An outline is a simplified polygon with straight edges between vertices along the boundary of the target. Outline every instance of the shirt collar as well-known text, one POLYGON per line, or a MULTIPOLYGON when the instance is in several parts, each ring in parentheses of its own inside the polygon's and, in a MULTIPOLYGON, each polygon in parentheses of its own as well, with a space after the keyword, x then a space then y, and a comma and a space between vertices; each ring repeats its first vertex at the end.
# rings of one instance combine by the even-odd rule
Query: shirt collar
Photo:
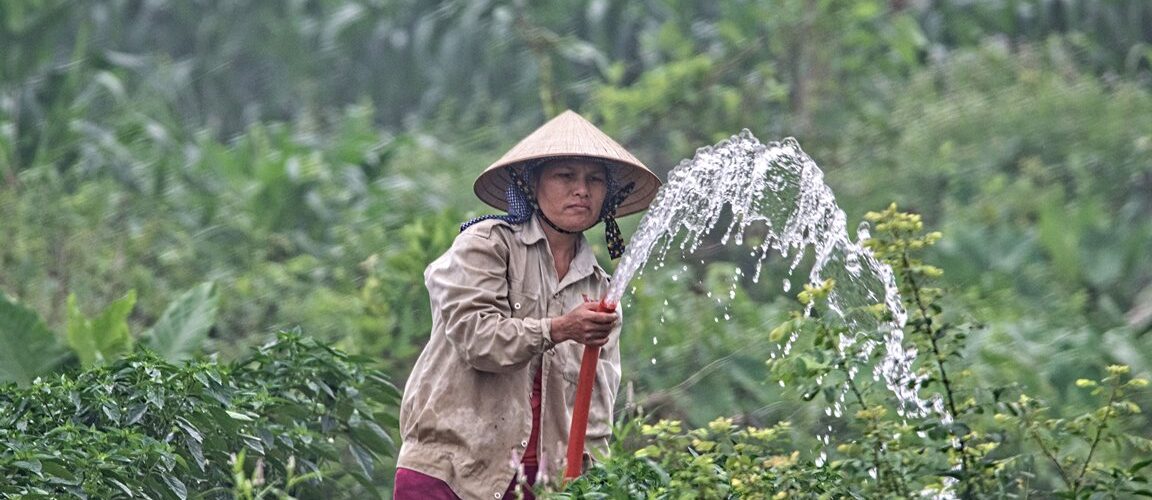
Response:
MULTIPOLYGON (((598 279, 607 278, 608 274, 599 266, 594 253, 585 236, 581 233, 578 237, 577 251, 570 265, 569 273, 563 281, 570 282, 573 278, 580 279, 595 273, 598 279)), ((519 229, 517 235, 521 242, 527 246, 538 244, 545 240, 546 236, 541 226, 541 222, 537 216, 533 215, 527 222, 517 225, 519 229)))

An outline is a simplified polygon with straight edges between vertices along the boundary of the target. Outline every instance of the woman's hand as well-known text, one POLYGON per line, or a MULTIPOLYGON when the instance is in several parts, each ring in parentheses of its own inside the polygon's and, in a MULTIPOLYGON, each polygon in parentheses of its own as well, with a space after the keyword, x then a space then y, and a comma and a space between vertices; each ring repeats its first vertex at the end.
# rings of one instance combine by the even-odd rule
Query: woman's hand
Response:
POLYGON ((614 312, 600 312, 598 302, 588 302, 575 308, 562 316, 551 318, 551 337, 554 343, 558 344, 570 340, 588 346, 603 347, 608 341, 608 337, 618 321, 618 315, 614 312))

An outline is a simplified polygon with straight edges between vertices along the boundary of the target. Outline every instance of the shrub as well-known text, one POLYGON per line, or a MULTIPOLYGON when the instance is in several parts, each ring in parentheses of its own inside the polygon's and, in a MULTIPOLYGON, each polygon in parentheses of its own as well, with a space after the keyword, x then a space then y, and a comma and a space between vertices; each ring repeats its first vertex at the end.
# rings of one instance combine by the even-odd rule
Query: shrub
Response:
POLYGON ((0 478, 0 497, 94 497, 138 496, 146 498, 185 498, 192 494, 207 498, 228 498, 244 491, 244 486, 330 497, 338 490, 351 494, 371 492, 374 463, 394 454, 393 442, 384 429, 395 427, 399 393, 383 374, 364 367, 363 362, 295 333, 281 333, 277 339, 230 365, 206 361, 172 364, 147 351, 139 351, 112 364, 85 371, 38 379, 23 389, 10 384, 0 389, 0 478), (367 491, 357 491, 348 481, 357 480, 367 491))
MULTIPOLYGON (((1133 377, 1125 365, 1108 366, 1099 380, 1083 378, 1075 382, 1092 406, 1086 409, 1054 409, 1019 385, 991 385, 962 365, 968 331, 979 328, 945 307, 945 290, 930 286, 944 271, 920 260, 918 255, 941 238, 939 233, 925 233, 919 215, 898 212, 894 204, 883 212, 867 214, 874 235, 863 243, 894 269, 908 316, 904 330, 906 347, 919 350, 913 368, 922 378, 924 403, 933 410, 921 415, 896 399, 879 374, 881 349, 870 350, 872 374, 860 369, 861 342, 841 342, 845 327, 818 314, 797 314, 771 336, 784 338, 799 333, 790 355, 768 361, 774 377, 798 396, 823 403, 827 417, 804 430, 785 420, 763 429, 737 425, 723 417, 702 428, 684 429, 678 421, 663 420, 652 425, 624 424, 613 453, 582 478, 564 486, 556 497, 601 498, 842 498, 878 498, 932 496, 975 498, 1014 496, 1101 498, 1150 496, 1147 453, 1152 450, 1152 441, 1142 434, 1141 408, 1134 402, 1149 384, 1146 378, 1133 377), (640 425, 639 439, 630 435, 640 425)), ((806 286, 801 301, 821 303, 832 285, 806 286)), ((862 332, 878 341, 880 332, 862 332)))

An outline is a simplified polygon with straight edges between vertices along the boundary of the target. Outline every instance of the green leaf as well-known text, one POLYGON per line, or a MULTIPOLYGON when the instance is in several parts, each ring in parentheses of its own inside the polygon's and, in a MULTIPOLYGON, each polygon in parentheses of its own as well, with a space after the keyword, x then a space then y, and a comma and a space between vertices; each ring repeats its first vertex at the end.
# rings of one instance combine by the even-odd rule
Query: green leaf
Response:
POLYGON ((360 467, 365 477, 370 478, 372 477, 373 466, 374 458, 370 452, 354 442, 349 442, 349 449, 352 455, 360 467))
POLYGON ((76 485, 80 483, 73 472, 63 465, 50 461, 45 461, 41 463, 42 467, 42 472, 49 477, 49 481, 57 484, 76 485))
POLYGON ((136 292, 132 289, 127 295, 111 304, 94 319, 87 319, 77 306, 75 296, 71 294, 68 299, 67 339, 69 344, 80 359, 84 367, 90 367, 115 358, 131 349, 132 341, 127 322, 127 318, 136 303, 136 292))
POLYGON ((51 371, 62 362, 68 352, 58 343, 54 335, 35 312, 20 305, 10 302, 0 293, 0 383, 13 382, 23 385, 28 384, 38 376, 51 371))
POLYGON ((1152 460, 1142 460, 1132 465, 1128 470, 1129 474, 1134 474, 1151 464, 1152 464, 1152 460))
POLYGON ((12 464, 15 467, 24 469, 34 473, 38 476, 42 475, 41 474, 41 461, 33 459, 28 461, 17 461, 12 464))
POLYGON ((370 420, 366 420, 355 414, 348 422, 351 436, 360 444, 364 445, 371 451, 384 455, 391 455, 394 451, 394 442, 387 432, 376 423, 370 420))
POLYGON ((183 500, 187 499, 187 488, 184 483, 174 476, 170 474, 164 474, 163 479, 171 491, 179 498, 183 500))
POLYGON ((145 335, 148 339, 149 347, 166 359, 176 361, 189 358, 201 348, 211 328, 215 323, 218 310, 219 298, 214 282, 205 282, 190 289, 171 303, 160 318, 145 335))
POLYGON ((176 425, 183 429, 189 437, 197 442, 203 442, 203 436, 196 426, 183 417, 177 417, 175 420, 176 425))
POLYGON ((232 418, 232 419, 250 422, 254 421, 254 419, 248 415, 241 413, 225 410, 228 416, 232 418))

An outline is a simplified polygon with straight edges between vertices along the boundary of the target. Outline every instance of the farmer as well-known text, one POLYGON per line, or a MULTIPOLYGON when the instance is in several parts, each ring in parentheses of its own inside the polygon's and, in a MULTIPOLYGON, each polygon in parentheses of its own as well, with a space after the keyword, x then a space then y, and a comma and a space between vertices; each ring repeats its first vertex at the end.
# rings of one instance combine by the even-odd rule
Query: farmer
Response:
POLYGON ((509 214, 483 216, 465 223, 451 248, 427 267, 425 275, 433 319, 431 336, 406 384, 400 414, 401 444, 393 494, 396 499, 515 498, 515 488, 562 475, 576 383, 584 346, 601 346, 587 433, 589 448, 606 449, 621 371, 618 344, 620 319, 617 313, 598 312, 596 301, 606 293, 610 275, 599 266, 584 232, 603 220, 609 254, 617 259, 624 248, 615 218, 646 209, 660 185, 659 179, 631 154, 575 112, 566 111, 529 135, 476 178, 473 190, 482 201, 509 214))

